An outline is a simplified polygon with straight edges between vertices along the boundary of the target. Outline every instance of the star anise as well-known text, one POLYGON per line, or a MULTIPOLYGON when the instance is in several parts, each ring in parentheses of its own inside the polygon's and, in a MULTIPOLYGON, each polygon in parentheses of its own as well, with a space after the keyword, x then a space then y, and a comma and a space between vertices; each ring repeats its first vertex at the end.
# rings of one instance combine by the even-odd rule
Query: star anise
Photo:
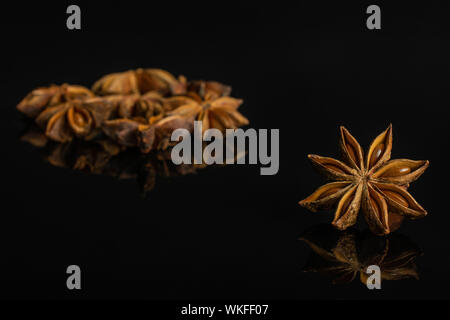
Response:
POLYGON ((175 95, 184 94, 186 91, 186 80, 184 76, 180 76, 176 78, 170 73, 164 70, 158 69, 141 69, 131 70, 124 72, 109 74, 96 81, 92 87, 93 92, 102 95, 125 94, 142 94, 153 91, 157 92, 163 95, 175 95))
POLYGON ((17 105, 17 109, 29 117, 34 118, 40 114, 46 107, 57 105, 69 101, 77 99, 85 99, 94 97, 94 94, 88 89, 82 86, 76 85, 62 84, 64 85, 52 85, 48 87, 41 87, 32 91, 17 105))
POLYGON ((337 181, 323 185, 307 198, 298 203, 312 211, 325 210, 336 206, 335 215, 331 225, 343 231, 356 223, 360 208, 363 210, 366 222, 373 233, 380 235, 387 234, 399 227, 404 217, 414 219, 424 217, 427 213, 407 191, 409 184, 420 176, 430 164, 427 160, 416 161, 405 159, 390 160, 392 145, 392 127, 391 125, 373 141, 364 160, 363 151, 356 139, 344 127, 340 127, 340 143, 344 162, 332 158, 313 155, 307 155, 314 166, 329 179, 337 181))
POLYGON ((231 91, 231 87, 222 84, 218 82, 208 81, 194 81, 187 86, 189 90, 185 96, 170 97, 165 99, 166 109, 172 109, 166 114, 190 117, 195 117, 195 119, 202 122, 202 127, 204 131, 210 128, 215 128, 223 131, 228 128, 234 129, 249 123, 247 119, 237 110, 243 101, 240 99, 233 98, 228 96, 231 91))
POLYGON ((306 272, 318 272, 323 274, 330 275, 333 279, 333 283, 347 283, 353 281, 358 274, 361 282, 366 286, 368 277, 367 270, 367 266, 376 265, 380 268, 381 274, 381 280, 398 280, 411 278, 415 279, 419 278, 415 262, 415 258, 422 254, 421 250, 406 237, 398 234, 390 235, 386 237, 378 237, 366 231, 360 232, 351 228, 343 232, 339 232, 326 225, 320 225, 309 230, 299 239, 306 243, 313 251, 316 254, 311 256, 303 270, 306 272))
POLYGON ((152 148, 155 138, 155 130, 154 126, 150 125, 143 119, 135 118, 137 119, 128 119, 122 118, 120 119, 114 119, 105 121, 102 127, 104 133, 114 141, 125 147, 139 147, 143 153, 149 152, 152 148))
POLYGON ((187 91, 187 95, 200 102, 203 100, 209 100, 218 98, 224 96, 230 96, 232 88, 231 87, 216 81, 211 81, 195 80, 188 83, 187 91))
POLYGON ((102 127, 105 134, 121 145, 129 147, 139 147, 142 153, 147 153, 154 149, 159 150, 163 150, 176 143, 169 140, 173 131, 179 128, 183 128, 192 131, 193 122, 192 118, 173 115, 161 119, 152 124, 143 119, 139 118, 127 119, 115 119, 105 121, 102 127))
POLYGON ((92 90, 100 96, 96 96, 90 90, 81 86, 66 85, 38 88, 26 96, 17 106, 18 110, 35 119, 36 123, 44 130, 44 140, 41 135, 31 134, 23 138, 38 145, 47 144, 47 139, 64 143, 76 137, 84 140, 101 139, 106 135, 115 142, 125 147, 139 147, 144 154, 153 149, 163 150, 174 144, 169 138, 175 129, 182 128, 193 131, 193 124, 195 119, 203 121, 203 129, 216 128, 223 130, 247 124, 248 120, 236 110, 243 101, 229 97, 232 87, 213 81, 192 81, 188 83, 184 76, 176 77, 166 71, 159 69, 139 69, 105 75, 93 85, 92 90))
POLYGON ((101 126, 108 117, 112 110, 112 105, 102 98, 96 97, 84 100, 74 100, 70 101, 46 108, 35 120, 38 126, 44 130, 47 137, 55 141, 62 142, 70 141, 75 137, 86 139, 92 138, 95 133, 99 132, 101 126))
POLYGON ((140 122, 146 122, 153 123, 163 118, 165 114, 164 101, 161 95, 156 92, 150 92, 143 95, 138 94, 124 95, 114 95, 102 97, 112 104, 115 112, 114 113, 113 118, 140 119, 140 122))

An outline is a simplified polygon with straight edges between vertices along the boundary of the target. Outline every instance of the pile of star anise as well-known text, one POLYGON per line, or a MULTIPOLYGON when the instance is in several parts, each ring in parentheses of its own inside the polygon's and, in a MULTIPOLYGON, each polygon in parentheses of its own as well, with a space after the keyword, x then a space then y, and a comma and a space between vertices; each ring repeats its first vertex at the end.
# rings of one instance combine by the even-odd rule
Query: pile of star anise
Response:
POLYGON ((50 140, 63 143, 71 141, 76 138, 88 141, 107 137, 123 147, 138 147, 144 154, 152 150, 164 150, 172 144, 170 140, 171 133, 178 128, 184 128, 193 131, 193 120, 202 120, 203 129, 216 128, 222 131, 228 128, 233 129, 248 124, 248 120, 236 110, 244 101, 230 97, 231 87, 214 81, 187 81, 184 76, 176 77, 166 71, 158 69, 139 69, 106 75, 94 83, 91 90, 82 86, 65 84, 39 88, 32 91, 17 105, 17 109, 29 117, 34 118, 36 123, 50 140))

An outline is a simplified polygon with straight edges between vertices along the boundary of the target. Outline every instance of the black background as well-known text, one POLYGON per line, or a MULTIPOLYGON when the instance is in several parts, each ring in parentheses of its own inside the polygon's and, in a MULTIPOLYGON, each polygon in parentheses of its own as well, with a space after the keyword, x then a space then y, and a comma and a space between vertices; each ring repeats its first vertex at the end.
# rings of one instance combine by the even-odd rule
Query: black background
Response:
POLYGON ((371 31, 366 28, 366 4, 309 1, 289 6, 270 4, 161 4, 126 1, 120 4, 111 3, 81 4, 82 31, 70 31, 66 29, 67 3, 17 3, 2 6, 1 23, 4 82, 1 128, 2 144, 2 208, 0 218, 0 298, 39 298, 255 299, 438 298, 450 298, 447 271, 450 267, 448 232, 446 151, 448 147, 449 64, 447 7, 436 2, 380 4, 382 12, 382 30, 371 31), (232 85, 234 96, 245 100, 241 110, 253 128, 280 128, 280 170, 276 176, 259 176, 259 166, 251 165, 208 168, 197 174, 159 181, 154 191, 145 199, 140 198, 135 180, 121 181, 105 176, 94 176, 52 166, 41 160, 38 150, 18 140, 25 126, 14 106, 34 87, 65 82, 89 86, 104 74, 139 67, 157 67, 195 79, 217 80, 232 85), (425 219, 407 223, 398 231, 420 247, 425 254, 417 259, 420 280, 385 281, 382 290, 370 291, 357 280, 347 285, 332 285, 327 277, 301 272, 311 250, 297 238, 308 228, 332 220, 332 213, 311 213, 296 204, 324 182, 308 163, 307 153, 338 156, 338 127, 345 125, 365 148, 389 123, 393 124, 394 135, 393 158, 428 159, 432 165, 409 190, 429 213, 425 219), (82 268, 82 291, 76 292, 66 289, 66 267, 73 263, 82 268))

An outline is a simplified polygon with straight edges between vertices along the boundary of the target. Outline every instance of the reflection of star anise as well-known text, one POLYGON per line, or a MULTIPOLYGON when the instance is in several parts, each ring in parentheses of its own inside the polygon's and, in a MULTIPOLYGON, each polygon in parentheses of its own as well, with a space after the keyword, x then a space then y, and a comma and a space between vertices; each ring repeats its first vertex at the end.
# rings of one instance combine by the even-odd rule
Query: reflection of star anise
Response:
POLYGON ((418 275, 415 263, 415 258, 422 253, 417 246, 404 236, 397 234, 393 234, 387 237, 378 237, 368 232, 360 232, 351 228, 343 232, 332 229, 329 225, 321 225, 313 228, 305 233, 301 238, 313 251, 315 254, 311 256, 304 268, 305 272, 317 272, 332 276, 334 283, 345 283, 353 281, 358 274, 362 283, 365 285, 368 277, 367 271, 367 267, 371 265, 376 265, 380 268, 382 280, 398 280, 410 278, 418 279, 418 275))
POLYGON ((387 234, 399 227, 404 217, 414 219, 424 217, 427 213, 406 190, 410 183, 418 178, 429 165, 428 161, 416 161, 405 159, 390 160, 392 145, 392 126, 379 135, 372 143, 368 151, 365 162, 362 149, 357 141, 345 128, 341 126, 340 144, 344 158, 344 162, 331 158, 314 155, 308 156, 315 167, 327 177, 338 182, 328 183, 318 189, 299 204, 313 211, 324 210, 336 206, 335 216, 332 223, 336 228, 344 230, 356 223, 359 210, 362 207, 367 222, 371 231, 378 235, 387 234))
MULTIPOLYGON (((65 143, 56 143, 48 139, 47 137, 36 125, 32 124, 22 136, 21 140, 29 143, 38 148, 42 154, 45 161, 54 166, 67 168, 91 174, 100 174, 115 177, 119 179, 136 179, 144 195, 153 189, 158 178, 165 178, 192 174, 208 166, 206 163, 196 164, 184 164, 176 165, 172 162, 171 155, 171 149, 161 150, 157 150, 144 154, 136 150, 128 149, 122 144, 116 142, 112 139, 105 137, 87 141, 79 139, 75 139, 65 143)), ((236 155, 235 161, 242 155, 236 155)))

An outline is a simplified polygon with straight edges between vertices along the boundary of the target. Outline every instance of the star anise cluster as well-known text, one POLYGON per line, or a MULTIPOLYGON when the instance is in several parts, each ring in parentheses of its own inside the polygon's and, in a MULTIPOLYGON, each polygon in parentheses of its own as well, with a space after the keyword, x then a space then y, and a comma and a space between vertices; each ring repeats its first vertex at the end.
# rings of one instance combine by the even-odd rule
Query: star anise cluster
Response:
POLYGON ((323 157, 316 155, 308 155, 313 165, 329 179, 335 181, 322 186, 305 199, 298 203, 312 211, 324 210, 335 208, 335 213, 332 225, 338 229, 344 230, 356 223, 359 211, 362 209, 366 221, 371 231, 378 235, 388 234, 399 227, 405 217, 412 219, 424 217, 427 213, 408 191, 409 184, 419 178, 429 165, 428 160, 418 160, 398 159, 390 160, 392 147, 392 124, 387 129, 374 139, 365 156, 361 147, 357 141, 346 128, 340 127, 340 145, 343 157, 343 161, 327 157, 323 157))
POLYGON ((156 69, 138 69, 124 72, 109 74, 96 81, 90 89, 80 86, 67 84, 38 88, 31 92, 17 105, 17 109, 35 121, 49 139, 62 143, 70 142, 75 139, 91 140, 108 138, 123 147, 138 147, 142 153, 147 153, 154 149, 165 150, 172 144, 170 140, 171 133, 178 128, 192 130, 194 120, 202 120, 204 129, 215 128, 223 131, 228 128, 233 129, 248 124, 248 120, 237 110, 243 101, 229 96, 232 88, 216 81, 189 81, 183 76, 176 77, 167 71, 156 69))

